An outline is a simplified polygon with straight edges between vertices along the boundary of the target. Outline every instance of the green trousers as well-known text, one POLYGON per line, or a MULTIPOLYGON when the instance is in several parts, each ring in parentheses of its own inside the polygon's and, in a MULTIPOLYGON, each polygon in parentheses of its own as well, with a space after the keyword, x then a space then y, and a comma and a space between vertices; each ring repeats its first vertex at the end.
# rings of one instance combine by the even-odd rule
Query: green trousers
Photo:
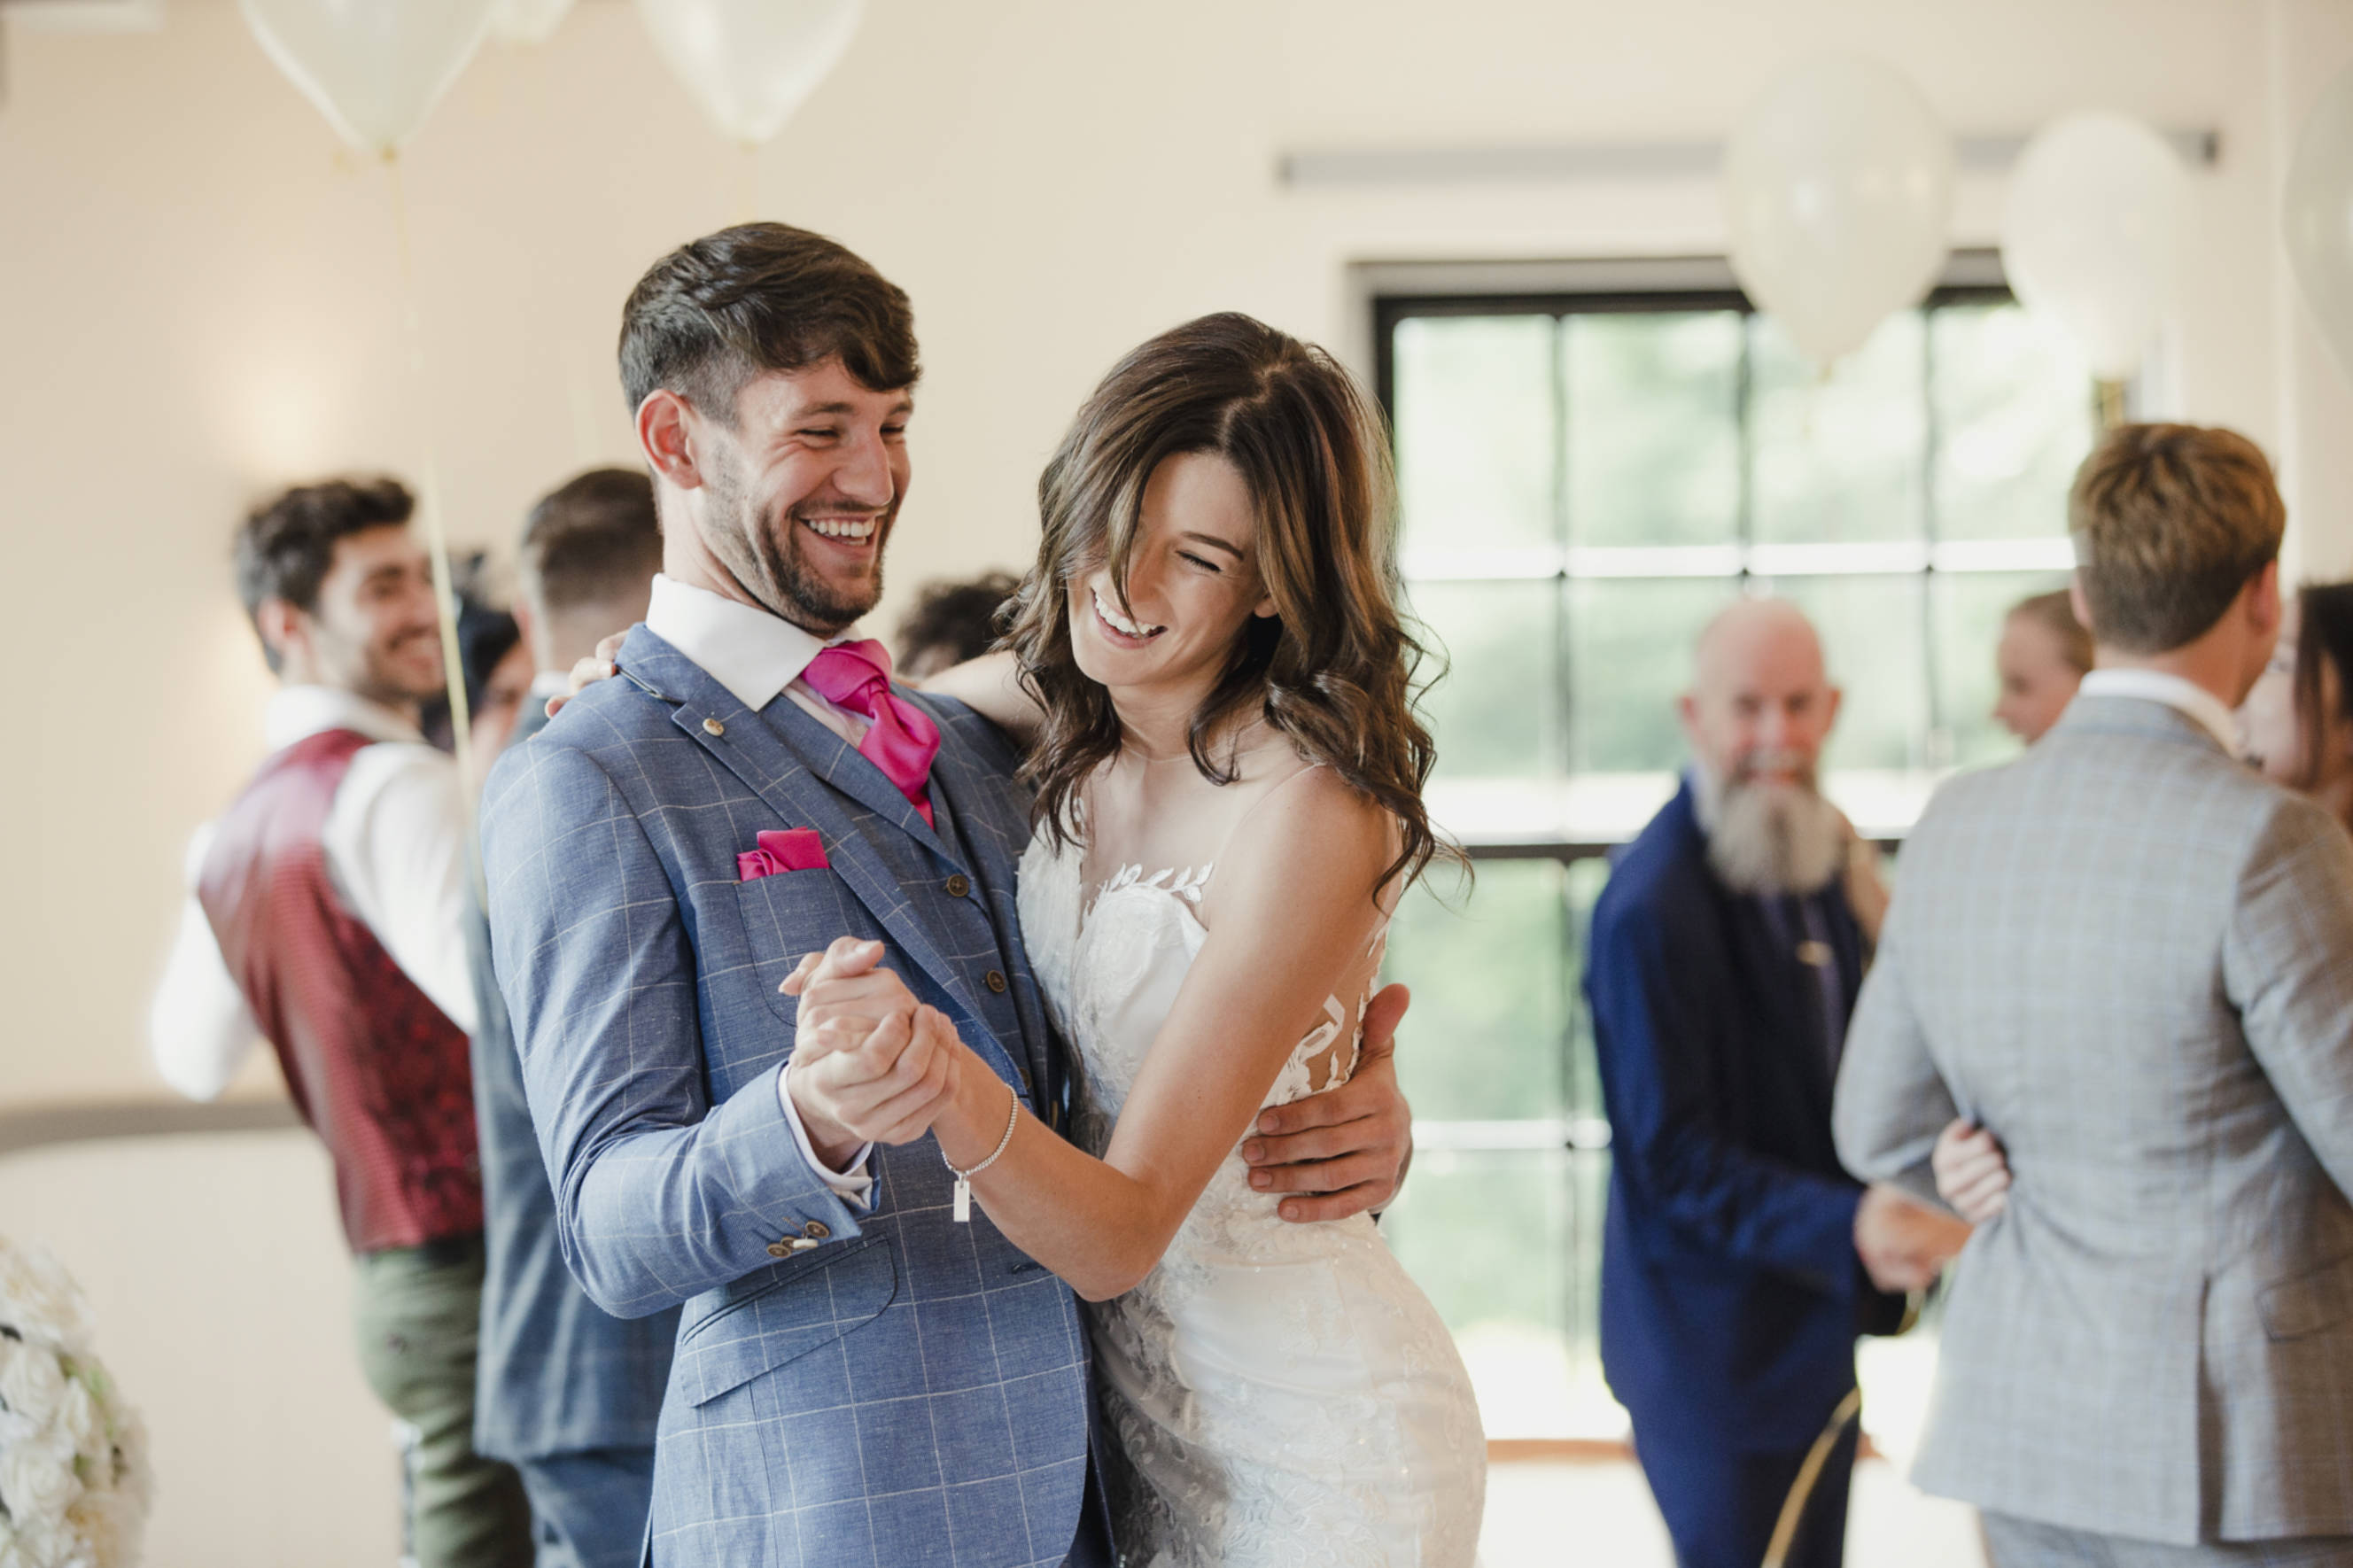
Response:
POLYGON ((355 1258, 354 1323, 362 1370, 374 1393, 415 1434, 406 1454, 405 1559, 423 1568, 529 1568, 533 1555, 529 1509, 520 1479, 509 1466, 477 1456, 472 1447, 476 1365, 485 1251, 479 1237, 362 1254, 355 1258))

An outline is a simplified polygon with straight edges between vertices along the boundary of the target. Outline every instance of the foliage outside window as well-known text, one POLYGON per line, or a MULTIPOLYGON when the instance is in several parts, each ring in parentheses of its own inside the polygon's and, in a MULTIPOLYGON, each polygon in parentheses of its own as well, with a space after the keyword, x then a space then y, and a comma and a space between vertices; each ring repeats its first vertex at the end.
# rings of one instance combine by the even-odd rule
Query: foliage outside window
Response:
POLYGON ((1387 1223, 1393 1243, 1458 1332, 1493 1436, 1600 1435, 1619 1429, 1598 1372, 1595 1316, 1609 1141, 1577 983, 1588 915, 1607 873, 1601 849, 1631 836, 1672 792, 1684 752, 1672 700, 1688 681, 1690 643, 1709 616, 1743 591, 1793 598, 1820 626, 1845 704, 1826 759, 1826 786, 1868 834, 1899 837, 1941 775, 2009 755, 2014 745, 1992 722, 1994 643, 2009 604, 2064 581, 2064 492, 2094 432, 2092 381, 2071 351, 1981 273, 1891 319, 1855 354, 1820 376, 1732 289, 1385 295, 1373 300, 1380 390, 1395 426, 1409 594, 1451 663, 1428 706, 1440 753, 1433 806, 1478 861, 1475 891, 1440 879, 1399 910, 1388 969, 1416 993, 1400 1059, 1420 1148, 1409 1189, 1387 1223))

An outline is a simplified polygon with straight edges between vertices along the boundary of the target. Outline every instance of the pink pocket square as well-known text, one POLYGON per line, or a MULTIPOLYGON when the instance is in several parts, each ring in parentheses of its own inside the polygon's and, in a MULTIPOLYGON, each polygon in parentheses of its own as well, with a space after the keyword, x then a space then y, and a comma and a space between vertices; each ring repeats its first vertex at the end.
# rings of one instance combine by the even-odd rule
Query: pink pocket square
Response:
POLYGON ((782 872, 827 868, 829 865, 819 834, 814 829, 803 828, 780 831, 761 831, 756 837, 756 849, 738 853, 739 881, 746 882, 782 872))

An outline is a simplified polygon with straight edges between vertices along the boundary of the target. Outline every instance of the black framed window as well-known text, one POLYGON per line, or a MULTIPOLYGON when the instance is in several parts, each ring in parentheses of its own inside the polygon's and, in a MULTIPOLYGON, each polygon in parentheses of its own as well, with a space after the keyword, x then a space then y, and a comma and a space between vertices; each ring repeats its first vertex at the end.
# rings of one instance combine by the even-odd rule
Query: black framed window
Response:
POLYGON ((1826 786, 1868 834, 1896 838, 1946 772, 2006 756, 2013 745, 1992 722, 1992 650, 2008 605, 2065 581, 2065 490, 2097 427, 2094 383, 2070 347, 2014 303, 1989 257, 1964 254, 1922 307, 1896 314, 1827 375, 1815 373, 1712 261, 1494 268, 1489 287, 1461 287, 1464 268, 1391 269, 1366 289, 1378 391, 1396 434, 1405 573, 1414 609, 1451 664, 1427 706, 1440 752, 1432 808, 1478 862, 1468 896, 1440 879, 1400 910, 1388 969, 1416 991, 1399 1068, 1417 1110, 1416 1173, 1387 1224, 1393 1243, 1456 1328, 1495 1436, 1585 1434, 1612 1420, 1595 1360, 1595 1305, 1608 1137, 1577 984, 1587 917, 1607 875, 1605 850, 1635 832, 1672 790, 1684 749, 1673 710, 1696 631, 1734 595, 1769 591, 1800 603, 1820 627, 1846 702, 1826 758, 1826 786))

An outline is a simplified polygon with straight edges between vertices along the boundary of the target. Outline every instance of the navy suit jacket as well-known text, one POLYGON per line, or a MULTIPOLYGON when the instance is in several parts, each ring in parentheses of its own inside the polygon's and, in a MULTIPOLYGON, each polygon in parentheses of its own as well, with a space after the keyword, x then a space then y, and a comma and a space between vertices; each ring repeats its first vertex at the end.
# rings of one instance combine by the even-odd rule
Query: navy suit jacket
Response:
POLYGON ((1014 1247, 976 1207, 966 1225, 950 1220, 951 1178, 934 1139, 873 1152, 873 1207, 853 1211, 796 1149, 777 1091, 777 1069, 794 1049, 797 1002, 776 989, 800 956, 839 936, 876 940, 918 998, 946 1012, 969 1047, 1040 1116, 1060 1126, 1065 1068, 1017 930, 1014 875, 1030 827, 1010 748, 995 727, 960 705, 922 699, 944 733, 931 778, 932 827, 877 767, 784 695, 754 712, 692 661, 640 625, 621 647, 618 677, 589 688, 534 741, 502 756, 486 789, 483 837, 497 973, 515 1024, 528 1101, 551 1175, 565 1258, 596 1303, 620 1316, 684 1308, 657 1442, 649 1545, 657 1563, 760 1563, 768 1568, 1056 1568, 1071 1548, 1081 1517, 1090 1444, 1088 1344, 1075 1299, 1060 1280, 1014 1247), (830 864, 744 881, 735 860, 764 828, 815 829, 830 864))
MULTIPOLYGON (((594 1303, 568 1271, 562 1258, 553 1190, 530 1115, 513 1030, 491 961, 488 919, 479 907, 470 911, 469 947, 474 967, 480 1022, 472 1041, 472 1080, 481 1161, 487 1255, 477 1373, 474 1442, 478 1453, 514 1463, 592 1449, 652 1449, 679 1322, 675 1307, 641 1318, 616 1318, 594 1303)), ((548 723, 541 707, 529 702, 509 744, 520 748, 548 723)))
MULTIPOLYGON (((1852 1227, 1862 1188, 1839 1164, 1831 1131, 1832 1084, 1818 981, 1754 900, 1736 896, 1712 870, 1689 783, 1622 853, 1595 908, 1585 977, 1613 1153, 1602 1268, 1601 1352, 1609 1385, 1642 1431, 1760 1450, 1805 1447, 1852 1384, 1856 1332, 1892 1327, 1903 1304, 1871 1289, 1854 1247, 1852 1227)), ((1862 976, 1861 935, 1836 884, 1824 899, 1849 1013, 1862 976)))

